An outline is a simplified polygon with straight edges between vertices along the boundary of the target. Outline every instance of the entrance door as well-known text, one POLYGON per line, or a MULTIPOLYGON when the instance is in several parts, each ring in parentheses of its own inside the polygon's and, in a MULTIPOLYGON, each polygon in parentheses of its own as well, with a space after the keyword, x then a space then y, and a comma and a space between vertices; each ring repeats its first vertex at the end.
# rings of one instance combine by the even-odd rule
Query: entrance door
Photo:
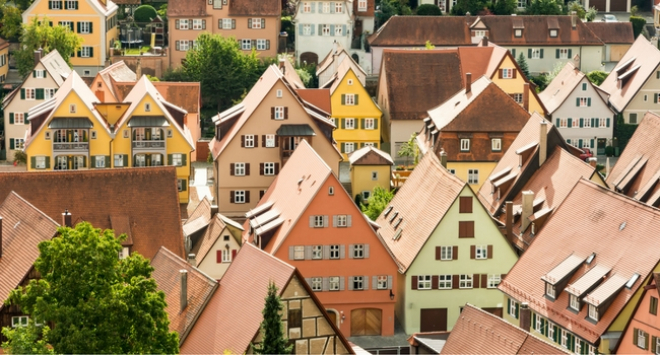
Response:
POLYGON ((598 138, 597 141, 597 155, 603 155, 605 154, 606 140, 605 138, 598 138))
POLYGON ((351 336, 366 336, 381 335, 382 323, 382 311, 379 309, 356 309, 351 312, 351 336))
POLYGON ((329 318, 330 322, 331 322, 336 325, 337 325, 336 318, 337 318, 337 314, 335 312, 331 311, 327 311, 329 318))
POLYGON ((435 309, 420 309, 420 332, 441 331, 447 331, 447 308, 437 308, 435 309))

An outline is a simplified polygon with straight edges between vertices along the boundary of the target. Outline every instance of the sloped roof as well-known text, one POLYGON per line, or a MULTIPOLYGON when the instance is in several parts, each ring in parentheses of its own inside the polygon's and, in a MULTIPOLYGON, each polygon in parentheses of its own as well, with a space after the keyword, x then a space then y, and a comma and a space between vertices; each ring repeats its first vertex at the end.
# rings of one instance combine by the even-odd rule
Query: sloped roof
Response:
POLYGON ((304 89, 305 86, 292 63, 293 58, 287 55, 281 55, 279 59, 280 71, 283 66, 283 72, 284 76, 291 85, 296 89, 304 89))
MULTIPOLYGON (((585 76, 585 74, 578 69, 569 61, 555 77, 545 90, 538 95, 548 111, 548 114, 552 114, 556 110, 563 104, 566 99, 580 83, 585 76)), ((592 85, 589 81, 588 85, 592 85)))
POLYGON ((1 226, 2 230, 0 264, 0 302, 0 309, 4 308, 4 303, 12 290, 19 286, 33 266, 40 253, 37 246, 40 242, 52 239, 57 233, 58 223, 39 210, 12 190, 9 194, 1 196, 5 199, 0 206, 1 226))
POLYGON ((257 1, 251 0, 231 0, 229 6, 229 14, 233 16, 247 16, 251 15, 258 16, 275 16, 279 17, 281 14, 281 1, 277 0, 261 0, 257 1))
POLYGON ((405 273, 412 264, 417 255, 451 206, 465 187, 466 183, 447 171, 434 154, 425 154, 405 183, 396 194, 384 212, 390 211, 387 216, 383 212, 375 222, 382 227, 377 231, 393 255, 401 273, 405 273), (395 213, 396 219, 403 218, 397 229, 390 221, 395 213), (396 240, 392 240, 400 229, 400 237, 396 240))
POLYGON ((366 146, 349 154, 349 161, 351 165, 393 165, 394 163, 390 155, 387 153, 371 146, 366 146))
POLYGON ((117 94, 114 89, 115 87, 114 83, 135 82, 137 79, 136 73, 131 70, 125 63, 123 60, 121 60, 103 69, 96 74, 100 75, 102 79, 108 88, 113 91, 113 95, 120 101, 117 94))
POLYGON ((111 220, 112 216, 128 216, 133 240, 132 251, 136 251, 147 258, 152 258, 162 245, 179 256, 184 257, 183 241, 175 167, 143 167, 140 168, 106 169, 36 172, 14 172, 0 173, 0 199, 4 198, 14 191, 32 203, 37 208, 55 220, 60 221, 63 211, 68 208, 74 222, 86 221, 91 223, 95 228, 108 229, 112 228, 111 220))
MULTIPOLYGON (((164 100, 192 114, 199 114, 200 110, 201 87, 199 82, 162 82, 151 82, 164 100)), ((123 101, 134 87, 137 83, 135 81, 131 82, 113 82, 113 89, 116 94, 119 101, 123 101)))
POLYGON ((601 89, 610 95, 609 101, 613 108, 618 112, 622 112, 651 75, 655 73, 656 69, 660 63, 660 50, 643 36, 639 36, 600 86, 601 89), (619 77, 625 78, 625 80, 619 80, 619 77), (620 85, 620 81, 624 82, 623 86, 620 85))
MULTIPOLYGON (((198 243, 198 247, 194 250, 195 254, 196 264, 200 265, 220 236, 225 227, 231 226, 241 231, 243 230, 242 226, 235 224, 228 224, 228 218, 216 213, 211 219, 206 230, 198 243)), ((241 245, 242 241, 238 238, 236 241, 241 245)), ((233 234, 230 235, 236 239, 233 234)))
POLYGON ((630 44, 634 43, 635 39, 632 24, 631 22, 595 22, 586 22, 585 25, 602 41, 606 44, 630 44))
POLYGON ((54 79, 58 86, 61 86, 65 79, 68 77, 72 70, 57 50, 52 50, 51 52, 41 58, 41 63, 45 68, 53 79, 54 79))
POLYGON ((463 309, 447 340, 440 354, 562 354, 570 354, 566 349, 555 346, 510 323, 505 320, 468 303, 463 309))
POLYGON ((465 17, 461 16, 393 16, 372 35, 368 39, 371 46, 377 46, 398 47, 405 46, 424 46, 427 41, 436 46, 451 46, 472 45, 470 31, 467 25, 465 17))
POLYGON ((561 45, 602 46, 603 42, 577 17, 576 27, 572 28, 571 15, 547 15, 545 16, 485 16, 477 18, 471 25, 474 29, 475 23, 482 22, 488 29, 488 40, 499 45, 504 46, 519 45, 523 46, 534 45, 561 45), (514 26, 519 29, 522 25, 522 37, 517 38, 514 34, 514 26), (557 29, 558 33, 557 37, 550 37, 550 29, 557 29))
MULTIPOLYGON (((585 180, 580 180, 537 235, 534 242, 520 258, 499 286, 500 290, 521 302, 528 302, 530 309, 591 343, 595 343, 607 330, 660 260, 657 250, 657 237, 649 231, 655 230, 660 223, 660 211, 585 180), (570 256, 574 255, 584 260, 594 253, 595 257, 590 264, 582 263, 570 278, 568 284, 572 284, 597 264, 612 269, 600 285, 607 286, 609 280, 623 279, 630 280, 636 272, 640 276, 629 288, 625 287, 614 289, 611 304, 599 315, 599 321, 594 324, 587 319, 588 307, 584 304, 578 314, 568 310, 569 296, 567 292, 557 292, 557 299, 553 302, 545 298, 545 283, 541 278, 570 256)), ((601 287, 597 286, 586 298, 599 293, 601 287)))
MULTIPOLYGON (((360 65, 356 63, 348 52, 341 44, 334 40, 333 44, 333 48, 320 62, 317 67, 317 76, 320 76, 325 70, 337 70, 337 66, 343 62, 348 61, 350 66, 357 75, 363 85, 365 85, 366 73, 360 65)), ((319 86, 324 87, 326 83, 321 83, 320 81, 319 86)), ((371 3, 373 0, 369 0, 371 3)))
POLYGON ((332 113, 330 89, 309 89, 296 89, 296 93, 305 101, 329 113, 332 113))
POLYGON ((165 309, 170 322, 169 327, 170 331, 178 331, 180 344, 184 342, 188 333, 217 288, 218 283, 207 275, 164 247, 161 247, 158 252, 151 261, 151 265, 154 269, 152 276, 158 284, 158 290, 164 292, 167 305, 165 309), (181 296, 182 292, 181 277, 181 270, 187 270, 187 306, 181 310, 181 296))
POLYGON ((194 16, 201 17, 207 16, 206 9, 207 0, 188 0, 184 1, 178 0, 180 1, 174 1, 168 2, 167 15, 169 17, 194 16))
POLYGON ((211 204, 208 198, 205 195, 203 198, 193 211, 188 217, 186 221, 183 225, 183 229, 184 235, 188 236, 206 227, 209 223, 212 217, 212 213, 211 204))

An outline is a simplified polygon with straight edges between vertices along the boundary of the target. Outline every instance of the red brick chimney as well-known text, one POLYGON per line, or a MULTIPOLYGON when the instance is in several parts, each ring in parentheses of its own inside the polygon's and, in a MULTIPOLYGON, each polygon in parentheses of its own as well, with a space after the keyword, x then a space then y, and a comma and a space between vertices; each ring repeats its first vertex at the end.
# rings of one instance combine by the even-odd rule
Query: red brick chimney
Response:
POLYGON ((466 94, 471 92, 471 73, 466 73, 465 91, 466 94))
POLYGON ((520 328, 528 332, 530 331, 531 327, 531 312, 528 306, 528 302, 523 302, 520 307, 520 328))
POLYGON ((72 219, 71 214, 68 210, 67 208, 63 214, 62 212, 62 225, 66 227, 72 227, 72 219))

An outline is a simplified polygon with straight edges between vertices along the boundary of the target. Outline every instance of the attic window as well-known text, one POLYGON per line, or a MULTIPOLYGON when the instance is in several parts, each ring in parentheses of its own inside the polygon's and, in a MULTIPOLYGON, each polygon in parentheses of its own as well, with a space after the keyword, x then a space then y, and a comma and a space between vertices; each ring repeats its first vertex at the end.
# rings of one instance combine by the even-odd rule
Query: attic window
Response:
POLYGON ((392 211, 393 207, 394 206, 390 206, 385 210, 384 215, 386 218, 388 214, 392 211))
POLYGON ((625 285, 626 288, 631 289, 632 287, 636 282, 640 276, 638 273, 635 273, 631 278, 625 285))
POLYGON ((280 89, 276 91, 276 94, 277 98, 282 98, 283 94, 282 90, 280 89))
POLYGON ((396 210, 392 216, 391 216, 389 221, 390 223, 397 217, 399 212, 397 211, 396 210))
POLYGON ((352 79, 348 79, 347 81, 347 85, 353 85, 353 80, 352 79))
POLYGON ((522 37, 522 29, 516 29, 514 32, 515 37, 518 38, 522 37))
POLYGON ((402 220, 402 218, 400 218, 396 221, 398 222, 395 222, 394 227, 394 229, 397 229, 400 224, 401 224, 402 220))
POLYGON ((150 112, 151 110, 151 104, 149 103, 145 103, 145 112, 150 112))
POLYGON ((593 320, 597 322, 599 317, 598 308, 595 306, 591 304, 589 304, 589 311, 588 317, 593 320))
POLYGON ((330 195, 334 195, 334 187, 330 186, 332 187, 329 187, 328 194, 330 195))
POLYGON ((552 38, 556 38, 558 35, 558 30, 554 29, 551 29, 549 32, 550 37, 552 38))

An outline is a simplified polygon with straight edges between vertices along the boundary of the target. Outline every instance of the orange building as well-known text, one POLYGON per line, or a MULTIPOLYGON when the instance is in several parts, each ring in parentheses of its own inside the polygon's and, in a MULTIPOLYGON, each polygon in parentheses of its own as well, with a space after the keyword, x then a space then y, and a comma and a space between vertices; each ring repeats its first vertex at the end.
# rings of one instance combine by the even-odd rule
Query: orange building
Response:
POLYGON ((256 207, 246 214, 244 240, 259 246, 265 251, 298 268, 339 329, 345 336, 376 335, 390 336, 394 334, 394 313, 397 267, 381 239, 374 230, 374 225, 357 207, 330 168, 306 141, 302 141, 256 207))
POLYGON ((649 285, 645 286, 643 294, 638 304, 633 316, 625 329, 621 340, 614 353, 621 354, 657 354, 660 350, 660 317, 658 317, 658 306, 660 279, 660 273, 654 273, 649 285))

